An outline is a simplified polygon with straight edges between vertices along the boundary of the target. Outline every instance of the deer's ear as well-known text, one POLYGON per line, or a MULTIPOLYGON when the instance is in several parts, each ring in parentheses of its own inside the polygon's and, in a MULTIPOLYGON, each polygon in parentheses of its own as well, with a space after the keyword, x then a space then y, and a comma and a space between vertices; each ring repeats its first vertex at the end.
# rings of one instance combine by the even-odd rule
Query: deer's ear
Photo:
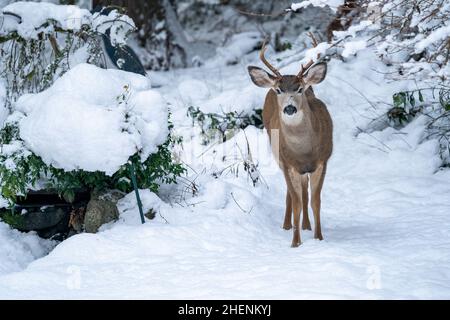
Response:
POLYGON ((323 81, 326 75, 327 71, 327 67, 326 63, 318 63, 309 68, 305 74, 304 73, 303 79, 307 85, 314 85, 319 83, 323 81))
POLYGON ((252 80, 254 84, 260 87, 269 88, 274 86, 276 78, 264 70, 258 67, 252 66, 248 66, 248 71, 252 80))

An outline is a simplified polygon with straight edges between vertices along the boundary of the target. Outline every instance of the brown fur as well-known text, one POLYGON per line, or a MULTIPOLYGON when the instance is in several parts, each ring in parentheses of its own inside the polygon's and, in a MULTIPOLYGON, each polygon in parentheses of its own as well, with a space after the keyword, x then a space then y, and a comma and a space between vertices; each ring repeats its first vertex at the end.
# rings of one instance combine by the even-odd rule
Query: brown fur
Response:
POLYGON ((293 75, 285 75, 287 76, 283 76, 279 81, 278 85, 279 89, 283 92, 297 92, 300 86, 300 84, 297 77, 293 75))

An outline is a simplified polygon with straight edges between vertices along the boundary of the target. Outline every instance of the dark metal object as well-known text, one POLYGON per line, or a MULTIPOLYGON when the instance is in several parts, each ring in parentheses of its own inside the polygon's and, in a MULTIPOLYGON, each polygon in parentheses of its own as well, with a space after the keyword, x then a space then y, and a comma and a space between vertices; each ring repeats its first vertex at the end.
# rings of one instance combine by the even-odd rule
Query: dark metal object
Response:
POLYGON ((140 215, 142 224, 146 223, 145 222, 145 219, 142 207, 142 205, 138 189, 136 177, 134 164, 130 161, 129 164, 129 169, 131 178, 135 193, 139 210, 140 215))

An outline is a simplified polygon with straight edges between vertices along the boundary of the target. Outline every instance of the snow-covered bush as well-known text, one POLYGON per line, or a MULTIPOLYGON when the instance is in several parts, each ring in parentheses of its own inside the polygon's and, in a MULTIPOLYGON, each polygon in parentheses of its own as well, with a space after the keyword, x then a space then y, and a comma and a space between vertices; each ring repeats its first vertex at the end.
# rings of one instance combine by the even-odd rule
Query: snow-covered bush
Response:
POLYGON ((98 13, 92 14, 87 10, 71 5, 57 5, 50 3, 25 2, 21 1, 5 6, 0 13, 0 76, 5 83, 6 91, 6 98, 4 102, 8 108, 22 93, 39 92, 47 88, 59 77, 76 64, 84 62, 92 63, 101 66, 105 65, 99 36, 106 33, 112 45, 123 45, 129 33, 135 29, 133 21, 128 17, 114 10, 105 15, 98 13))
POLYGON ((31 188, 43 187, 57 189, 69 202, 77 188, 115 188, 128 192, 132 190, 129 175, 128 160, 136 166, 139 187, 157 191, 159 182, 174 182, 177 176, 183 172, 183 167, 172 161, 169 147, 172 141, 169 131, 167 107, 160 94, 150 88, 149 80, 143 76, 118 70, 108 70, 87 64, 79 64, 67 72, 48 89, 36 94, 26 94, 20 97, 14 105, 14 111, 6 120, 6 124, 0 132, 2 151, 0 155, 0 185, 3 196, 13 203, 17 195, 23 195, 31 188))
POLYGON ((53 188, 69 202, 73 199, 75 190, 82 188, 93 189, 113 188, 128 192, 132 190, 129 165, 133 164, 137 172, 139 187, 157 191, 160 182, 172 183, 185 169, 173 161, 169 146, 174 142, 170 133, 171 128, 166 105, 158 93, 150 89, 149 80, 143 76, 116 70, 105 70, 95 66, 104 66, 100 36, 106 35, 113 46, 124 45, 128 34, 135 29, 132 19, 114 9, 106 15, 90 12, 72 5, 56 5, 51 3, 15 2, 3 8, 0 17, 0 95, 2 128, 0 132, 0 186, 2 197, 8 200, 9 205, 13 204, 19 195, 26 195, 29 189, 53 188))

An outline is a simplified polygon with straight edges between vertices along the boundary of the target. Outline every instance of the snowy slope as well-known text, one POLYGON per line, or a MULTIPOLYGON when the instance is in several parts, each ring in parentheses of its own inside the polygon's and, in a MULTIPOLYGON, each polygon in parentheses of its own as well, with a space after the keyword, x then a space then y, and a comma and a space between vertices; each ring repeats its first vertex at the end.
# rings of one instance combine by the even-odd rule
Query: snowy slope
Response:
MULTIPOLYGON (((0 275, 0 298, 237 298, 353 298, 450 298, 450 198, 449 171, 439 171, 435 141, 420 143, 423 133, 423 119, 418 118, 399 132, 389 128, 378 132, 356 135, 358 127, 364 127, 375 114, 366 99, 390 101, 392 93, 406 87, 407 83, 384 84, 373 56, 361 51, 360 59, 352 63, 331 62, 326 80, 316 88, 316 95, 327 103, 334 122, 334 148, 322 195, 322 225, 325 241, 313 240, 311 231, 302 231, 302 245, 298 248, 290 248, 292 233, 281 228, 284 211, 285 186, 281 173, 270 155, 266 132, 250 127, 225 144, 201 147, 197 129, 192 129, 185 110, 190 105, 219 110, 229 108, 248 110, 263 102, 264 90, 253 86, 246 73, 246 62, 232 67, 212 66, 151 75, 163 86, 158 89, 171 105, 174 123, 178 133, 184 137, 184 147, 179 154, 191 167, 190 177, 199 185, 199 196, 190 197, 182 185, 164 188, 161 199, 148 191, 141 190, 145 209, 153 208, 159 212, 154 220, 140 226, 136 204, 131 194, 120 202, 121 218, 119 222, 104 227, 101 233, 76 235, 61 243, 47 256, 33 262, 21 272, 0 275), (226 169, 217 180, 210 176, 237 161, 246 150, 245 140, 248 139, 254 160, 259 164, 263 182, 254 187, 241 168, 238 176, 226 169)), ((291 64, 281 71, 290 73, 297 71, 298 64, 291 64)))

